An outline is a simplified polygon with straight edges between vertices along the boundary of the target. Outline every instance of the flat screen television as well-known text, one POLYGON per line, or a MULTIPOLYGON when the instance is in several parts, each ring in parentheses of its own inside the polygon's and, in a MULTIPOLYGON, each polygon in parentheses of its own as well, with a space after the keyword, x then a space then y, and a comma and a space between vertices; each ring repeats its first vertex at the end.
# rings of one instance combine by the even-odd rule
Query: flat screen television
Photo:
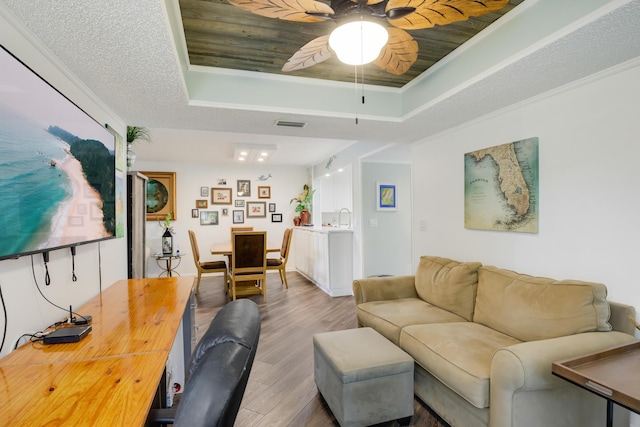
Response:
POLYGON ((115 237, 116 214, 115 136, 33 71, 0 44, 0 260, 98 241, 115 237))

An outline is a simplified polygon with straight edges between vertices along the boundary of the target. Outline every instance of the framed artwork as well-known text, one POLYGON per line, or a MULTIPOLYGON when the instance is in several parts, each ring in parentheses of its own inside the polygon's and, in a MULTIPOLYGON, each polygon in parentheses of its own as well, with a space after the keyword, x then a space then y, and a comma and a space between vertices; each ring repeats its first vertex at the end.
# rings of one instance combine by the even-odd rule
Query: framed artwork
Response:
POLYGON ((235 207, 245 207, 245 201, 243 200, 237 200, 239 199, 235 200, 235 207))
POLYGON ((276 204, 274 203, 269 203, 268 208, 270 213, 272 213, 276 211, 276 204))
POLYGON ((244 223, 244 211, 242 210, 233 210, 233 223, 236 224, 240 224, 244 223))
POLYGON ((200 196, 203 197, 208 197, 209 193, 209 188, 207 187, 201 187, 200 190, 200 196))
POLYGON ((223 208, 222 211, 222 216, 228 216, 228 210, 229 212, 228 208, 223 208))
POLYGON ((282 222, 282 214, 277 213, 273 213, 271 216, 271 222, 282 222))
POLYGON ((217 181, 217 185, 227 185, 226 179, 222 178, 219 178, 217 181))
POLYGON ((177 220, 176 202, 177 198, 176 189, 176 172, 153 172, 145 171, 141 173, 149 178, 147 182, 146 217, 146 221, 163 221, 170 212, 171 220, 177 220))
POLYGON ((396 184, 381 183, 377 182, 376 184, 377 192, 376 190, 377 210, 380 211, 397 211, 397 189, 396 184))
POLYGON ((192 218, 199 218, 199 210, 197 209, 192 209, 192 218))
POLYGON ((208 201, 206 200, 196 200, 196 208, 201 209, 206 209, 208 206, 208 201))
POLYGON ((250 197, 251 195, 251 191, 250 180, 237 180, 237 196, 240 197, 250 197))
POLYGON ((200 211, 200 225, 218 225, 218 211, 200 211))
POLYGON ((211 188, 211 204, 231 204, 232 192, 231 188, 211 188))
POLYGON ((246 204, 246 213, 247 218, 266 218, 266 202, 249 202, 249 200, 246 204))
POLYGON ((270 198, 270 186, 258 186, 258 198, 270 198))

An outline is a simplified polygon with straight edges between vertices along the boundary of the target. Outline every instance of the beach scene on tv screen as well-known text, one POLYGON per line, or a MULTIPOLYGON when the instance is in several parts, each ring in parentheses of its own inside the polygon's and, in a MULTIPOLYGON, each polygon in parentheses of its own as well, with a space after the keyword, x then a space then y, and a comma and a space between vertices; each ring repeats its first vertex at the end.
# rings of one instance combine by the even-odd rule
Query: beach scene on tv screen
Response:
POLYGON ((0 50, 0 165, 0 258, 113 237, 115 233, 115 140, 113 135, 4 49, 0 50))

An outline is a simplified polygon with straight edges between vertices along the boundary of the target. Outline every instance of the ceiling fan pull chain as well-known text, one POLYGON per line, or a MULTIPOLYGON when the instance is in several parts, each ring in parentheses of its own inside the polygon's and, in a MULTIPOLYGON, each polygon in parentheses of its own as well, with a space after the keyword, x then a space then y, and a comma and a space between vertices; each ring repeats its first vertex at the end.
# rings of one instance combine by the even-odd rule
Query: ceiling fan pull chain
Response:
MULTIPOLYGON (((354 82, 355 96, 357 100, 358 92, 358 72, 357 65, 354 65, 354 82)), ((357 126, 358 122, 358 104, 356 100, 355 109, 355 123, 357 126)))

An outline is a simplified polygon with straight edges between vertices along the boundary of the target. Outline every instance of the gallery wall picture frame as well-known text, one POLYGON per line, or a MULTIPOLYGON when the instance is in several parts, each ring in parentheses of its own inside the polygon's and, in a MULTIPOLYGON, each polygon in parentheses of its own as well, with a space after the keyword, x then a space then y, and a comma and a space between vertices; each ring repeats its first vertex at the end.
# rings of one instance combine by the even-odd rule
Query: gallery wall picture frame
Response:
POLYGON ((229 212, 229 209, 227 208, 223 208, 222 211, 222 216, 228 216, 229 212))
POLYGON ((267 199, 271 197, 271 195, 270 186, 258 186, 258 198, 265 198, 267 199))
POLYGON ((235 201, 235 207, 245 207, 245 200, 237 199, 235 201))
POLYGON ((276 212, 276 203, 269 203, 268 205, 268 209, 270 213, 276 212))
POLYGON ((244 222, 244 210, 233 210, 233 223, 236 224, 243 224, 244 222))
POLYGON ((397 185, 390 183, 386 183, 376 182, 376 207, 378 211, 397 211, 397 185))
POLYGON ((250 180, 237 180, 237 196, 240 197, 250 197, 251 195, 251 184, 250 180))
POLYGON ((199 218, 199 210, 197 209, 192 209, 192 218, 199 218))
POLYGON ((196 208, 200 209, 204 209, 208 208, 208 201, 205 199, 198 199, 200 200, 196 200, 196 208))
POLYGON ((266 202, 246 201, 246 218, 266 218, 266 202))
POLYGON ((200 211, 200 225, 218 225, 219 223, 219 212, 217 211, 200 211))
POLYGON ((278 213, 273 213, 271 216, 271 222, 282 222, 282 214, 278 213))
POLYGON ((200 188, 200 196, 203 197, 208 197, 209 195, 209 188, 204 186, 200 188))
POLYGON ((143 171, 141 173, 148 177, 147 184, 146 213, 146 221, 164 221, 168 213, 171 213, 171 220, 177 220, 176 202, 177 198, 176 189, 176 172, 165 172, 143 171))
POLYGON ((217 179, 217 185, 227 185, 227 182, 225 178, 221 178, 217 179))
POLYGON ((212 205, 216 204, 221 205, 230 205, 232 202, 232 188, 211 188, 211 203, 212 205))

